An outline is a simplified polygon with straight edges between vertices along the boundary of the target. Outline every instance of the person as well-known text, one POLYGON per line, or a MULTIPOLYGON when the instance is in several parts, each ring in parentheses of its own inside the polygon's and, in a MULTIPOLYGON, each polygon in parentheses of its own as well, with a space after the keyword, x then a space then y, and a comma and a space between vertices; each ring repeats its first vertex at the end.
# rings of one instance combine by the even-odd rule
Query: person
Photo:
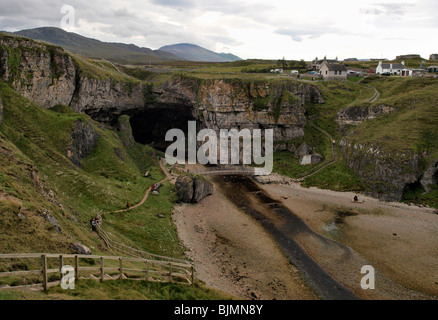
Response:
POLYGON ((170 168, 169 173, 170 174, 172 174, 172 170, 170 168))
POLYGON ((130 205, 128 201, 126 204, 126 209, 128 209, 129 211, 130 205))
POLYGON ((151 187, 151 189, 153 192, 155 188, 155 184, 153 183, 151 187))
POLYGON ((333 138, 332 143, 333 147, 335 144, 335 140, 333 138))
POLYGON ((91 221, 92 231, 96 231, 96 227, 97 223, 96 218, 92 218, 91 221))
POLYGON ((356 194, 354 197, 354 202, 358 202, 358 198, 356 194))

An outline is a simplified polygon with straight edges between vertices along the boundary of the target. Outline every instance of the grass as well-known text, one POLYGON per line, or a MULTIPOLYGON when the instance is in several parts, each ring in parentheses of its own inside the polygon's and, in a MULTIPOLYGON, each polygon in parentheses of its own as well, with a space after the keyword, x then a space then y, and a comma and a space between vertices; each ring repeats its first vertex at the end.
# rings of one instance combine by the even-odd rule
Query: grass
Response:
MULTIPOLYGON (((164 175, 152 156, 154 149, 135 143, 127 144, 127 132, 117 132, 94 121, 84 114, 76 114, 64 106, 57 106, 49 110, 43 109, 24 98, 4 83, 0 81, 0 94, 4 107, 3 121, 0 127, 0 241, 1 252, 30 252, 71 253, 70 243, 78 241, 89 247, 94 254, 113 255, 103 245, 97 234, 91 231, 89 220, 100 212, 123 209, 128 199, 131 204, 138 203, 151 184, 163 179, 164 175), (82 168, 75 166, 66 155, 71 143, 71 135, 76 121, 86 121, 100 135, 90 155, 82 159, 82 168), (40 216, 41 210, 49 210, 62 228, 62 234, 57 233, 52 225, 40 216), (145 179, 144 174, 147 170, 152 174, 145 179), (47 197, 51 190, 55 198, 47 197)), ((184 249, 181 245, 171 218, 172 209, 176 199, 172 185, 164 184, 158 196, 151 196, 145 204, 122 215, 111 214, 104 217, 104 227, 116 241, 142 250, 179 258, 184 258, 184 249), (158 213, 164 214, 166 218, 157 218, 158 213)), ((104 284, 102 288, 98 283, 90 283, 87 289, 79 287, 77 298, 92 299, 95 295, 110 299, 118 299, 131 297, 154 299, 215 299, 220 297, 219 293, 202 287, 196 288, 174 284, 166 286, 146 283, 139 286, 132 284, 104 284)), ((40 268, 40 261, 24 259, 12 261, 0 261, 0 270, 31 270, 40 268)), ((0 284, 18 284, 18 278, 1 278, 0 284)), ((65 298, 58 293, 40 298, 65 298)), ((18 296, 9 293, 0 297, 13 298, 18 296)), ((26 281, 30 284, 38 279, 30 277, 26 281)), ((56 260, 52 267, 56 269, 56 260)))
POLYGON ((332 165, 331 165, 319 172, 305 179, 305 181, 301 184, 306 187, 316 186, 323 189, 328 189, 336 191, 362 191, 365 187, 365 183, 343 162, 338 162, 332 165))

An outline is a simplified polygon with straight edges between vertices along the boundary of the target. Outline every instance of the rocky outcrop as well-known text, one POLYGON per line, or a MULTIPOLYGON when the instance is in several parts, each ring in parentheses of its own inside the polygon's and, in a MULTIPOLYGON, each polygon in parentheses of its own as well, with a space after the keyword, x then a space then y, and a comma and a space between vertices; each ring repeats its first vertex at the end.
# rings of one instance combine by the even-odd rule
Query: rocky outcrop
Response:
POLYGON ((318 154, 306 154, 308 155, 301 156, 299 160, 300 165, 317 164, 322 162, 324 157, 318 154))
POLYGON ((434 187, 438 187, 438 159, 433 160, 424 172, 420 182, 425 191, 428 192, 432 191, 434 187))
POLYGON ((39 43, 29 39, 2 36, 0 39, 0 77, 14 89, 28 99, 45 108, 49 108, 59 104, 65 105, 69 105, 76 87, 76 76, 77 70, 74 64, 72 57, 61 48, 39 43))
POLYGON ((218 133, 220 129, 241 129, 245 128, 252 129, 274 129, 274 139, 276 150, 291 150, 287 143, 296 138, 304 136, 304 126, 306 122, 304 106, 306 102, 323 103, 323 99, 315 87, 291 80, 279 82, 260 81, 256 82, 233 79, 205 80, 199 88, 197 112, 200 120, 206 128, 212 129, 218 133))
POLYGON ((99 135, 96 131, 92 125, 87 122, 82 120, 75 121, 74 130, 71 136, 71 148, 67 152, 67 156, 73 163, 79 167, 81 167, 81 163, 80 159, 85 157, 89 155, 92 151, 98 139, 99 135))
POLYGON ((69 105, 73 111, 80 113, 85 113, 89 115, 95 120, 102 122, 111 123, 123 114, 130 113, 134 110, 143 109, 145 104, 144 93, 144 85, 140 83, 118 82, 111 79, 100 79, 80 77, 76 88, 76 92, 69 105))
POLYGON ((352 168, 355 173, 366 181, 367 188, 366 193, 377 198, 388 201, 401 201, 404 189, 408 185, 418 182, 422 174, 419 166, 421 158, 419 155, 415 154, 390 153, 370 144, 363 145, 350 142, 345 139, 340 142, 340 147, 349 167, 352 168))
POLYGON ((70 249, 71 249, 75 252, 80 253, 78 254, 91 255, 92 253, 92 251, 87 247, 81 243, 80 242, 70 243, 70 249))
POLYGON ((51 213, 49 210, 43 209, 44 210, 40 211, 40 216, 42 217, 53 226, 54 230, 60 234, 62 234, 62 229, 57 220, 51 213))
POLYGON ((300 158, 307 155, 311 154, 312 150, 313 149, 309 146, 305 142, 300 145, 295 152, 295 157, 300 158))
POLYGON ((179 176, 175 184, 176 189, 179 200, 186 203, 197 203, 207 196, 213 194, 213 185, 204 178, 200 176, 188 175, 183 176, 179 176))
POLYGON ((387 114, 398 111, 398 109, 394 107, 382 104, 377 105, 360 105, 352 106, 345 108, 338 113, 335 120, 341 127, 347 125, 357 125, 366 120, 373 119, 381 115, 387 114))
POLYGON ((128 148, 133 146, 135 142, 134 138, 132 134, 132 130, 129 119, 129 116, 125 115, 119 117, 116 125, 116 129, 118 130, 121 140, 124 145, 124 146, 128 148))

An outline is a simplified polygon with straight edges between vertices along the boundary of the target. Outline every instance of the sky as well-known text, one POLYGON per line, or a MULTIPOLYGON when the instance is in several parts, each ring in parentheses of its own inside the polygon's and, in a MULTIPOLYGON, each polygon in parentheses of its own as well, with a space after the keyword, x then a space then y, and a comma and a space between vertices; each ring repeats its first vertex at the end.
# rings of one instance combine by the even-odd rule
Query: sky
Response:
POLYGON ((263 59, 311 60, 316 57, 321 58, 383 58, 394 59, 396 55, 416 53, 425 58, 438 51, 438 0, 366 0, 362 1, 344 0, 319 1, 311 0, 272 0, 268 1, 248 0, 98 0, 0 0, 0 30, 11 31, 47 26, 61 27, 65 30, 103 41, 129 43, 153 49, 176 43, 193 43, 217 52, 230 52, 244 59, 258 58, 263 59))

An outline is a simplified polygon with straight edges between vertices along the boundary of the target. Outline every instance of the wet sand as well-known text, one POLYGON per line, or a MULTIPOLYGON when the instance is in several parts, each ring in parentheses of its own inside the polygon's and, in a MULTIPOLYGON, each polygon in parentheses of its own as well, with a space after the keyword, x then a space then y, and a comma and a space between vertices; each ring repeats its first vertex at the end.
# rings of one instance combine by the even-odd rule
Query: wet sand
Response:
POLYGON ((258 184, 261 188, 288 208, 305 222, 314 231, 351 248, 351 254, 347 255, 341 250, 328 250, 327 246, 316 237, 302 234, 296 238, 309 254, 323 267, 338 280, 364 299, 436 299, 438 294, 438 216, 436 210, 397 203, 383 202, 373 198, 359 195, 360 204, 352 202, 355 193, 324 190, 313 188, 303 188, 297 184, 285 185, 268 184, 262 185, 258 184), (372 265, 376 271, 376 288, 372 290, 362 290, 359 284, 363 275, 359 271, 363 265, 372 265), (336 212, 347 211, 349 215, 340 220, 336 212))
MULTIPOLYGON (((438 216, 433 209, 422 208, 396 203, 388 203, 360 195, 361 203, 352 203, 354 194, 313 188, 304 188, 295 183, 285 185, 257 183, 257 187, 290 211, 309 228, 312 232, 295 232, 294 239, 309 256, 332 277, 359 298, 366 299, 438 299, 438 275, 436 267, 438 262, 438 216), (363 265, 372 265, 376 271, 376 289, 364 290, 359 286, 363 276, 360 272, 363 265), (349 215, 340 217, 336 211, 348 211, 349 215)), ((195 263, 198 277, 208 285, 230 293, 242 299, 321 299, 310 287, 314 286, 300 270, 292 264, 276 238, 255 218, 234 204, 226 194, 223 183, 216 181, 214 195, 207 197, 199 204, 184 204, 176 207, 174 217, 181 240, 188 249, 188 255, 195 263)), ((280 215, 270 215, 274 222, 284 223, 280 215)), ((273 208, 268 205, 265 209, 258 207, 258 211, 266 212, 273 208)), ((252 196, 254 206, 263 205, 252 196)))
POLYGON ((215 190, 214 194, 204 199, 198 204, 182 204, 175 207, 173 217, 181 240, 187 249, 187 256, 194 261, 196 272, 196 277, 212 287, 229 293, 240 299, 276 299, 281 300, 308 299, 320 299, 309 287, 298 270, 283 253, 277 244, 263 227, 251 217, 239 210, 220 192, 220 186, 214 182, 215 190))

